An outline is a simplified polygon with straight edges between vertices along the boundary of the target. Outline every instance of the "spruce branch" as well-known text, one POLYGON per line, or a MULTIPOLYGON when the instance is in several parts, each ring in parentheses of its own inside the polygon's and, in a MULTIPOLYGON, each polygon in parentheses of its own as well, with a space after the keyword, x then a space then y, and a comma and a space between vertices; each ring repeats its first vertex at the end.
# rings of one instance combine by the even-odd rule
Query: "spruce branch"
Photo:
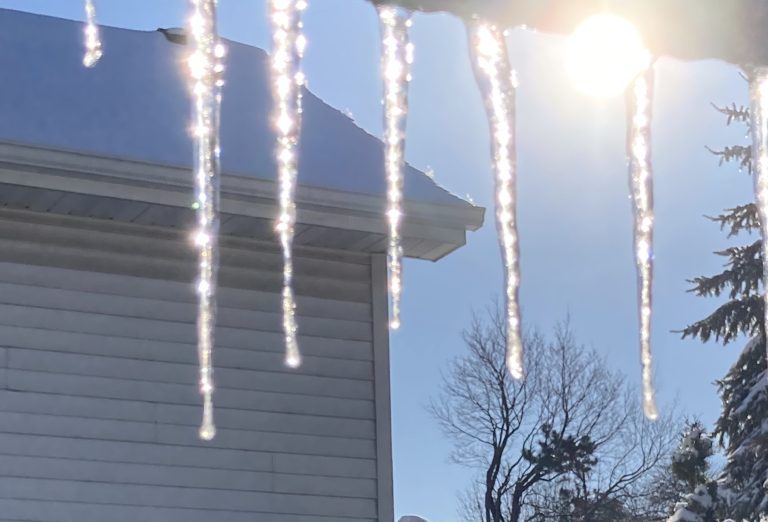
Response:
POLYGON ((736 145, 731 146, 727 146, 720 150, 714 149, 708 146, 705 147, 708 151, 719 158, 719 165, 721 166, 726 163, 732 163, 737 162, 740 170, 745 170, 750 174, 752 171, 752 146, 736 145))
POLYGON ((727 117, 726 124, 730 126, 733 122, 743 123, 749 126, 751 122, 750 115, 750 111, 749 107, 742 105, 738 106, 734 103, 729 106, 719 106, 714 103, 710 104, 719 112, 727 117))
POLYGON ((718 341, 727 344, 737 338, 742 334, 753 336, 761 334, 763 329, 763 323, 762 319, 764 307, 762 296, 758 295, 753 295, 748 297, 732 300, 720 307, 708 317, 691 325, 679 332, 683 338, 691 337, 700 339, 704 343, 713 337, 718 341))
POLYGON ((719 274, 710 277, 702 276, 688 281, 694 286, 688 291, 702 297, 718 297, 726 288, 730 289, 728 293, 729 299, 735 299, 740 296, 749 297, 758 293, 762 285, 762 241, 759 240, 748 246, 731 247, 723 251, 716 252, 717 255, 730 259, 726 264, 727 269, 719 274))
POLYGON ((750 203, 732 208, 726 209, 724 213, 714 217, 706 216, 709 220, 719 223, 721 230, 728 230, 728 238, 736 236, 742 231, 750 232, 755 230, 759 230, 760 226, 759 215, 755 203, 750 203))

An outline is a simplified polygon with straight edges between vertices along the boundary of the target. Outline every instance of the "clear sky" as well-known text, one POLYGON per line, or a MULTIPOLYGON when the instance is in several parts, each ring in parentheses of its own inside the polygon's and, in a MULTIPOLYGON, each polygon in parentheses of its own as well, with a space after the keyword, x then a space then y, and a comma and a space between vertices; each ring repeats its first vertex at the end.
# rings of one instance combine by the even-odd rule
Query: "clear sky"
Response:
MULTIPOLYGON (((624 109, 622 100, 595 101, 578 94, 568 83, 562 61, 562 41, 554 37, 514 31, 509 46, 521 81, 519 101, 520 217, 523 280, 522 297, 526 324, 546 329, 569 313, 580 340, 596 348, 636 383, 639 372, 631 219, 624 151, 624 109)), ((718 414, 719 402, 712 381, 724 374, 741 347, 682 341, 672 331, 706 315, 717 303, 688 295, 686 278, 717 272, 722 262, 710 253, 728 244, 718 227, 701 217, 747 201, 751 194, 751 179, 730 168, 717 169, 717 162, 703 147, 745 142, 743 128, 726 129, 709 103, 746 102, 747 87, 735 68, 714 62, 690 64, 661 60, 658 69, 654 146, 656 177, 657 230, 654 335, 657 375, 662 403, 678 399, 685 414, 697 414, 710 424, 718 414)), ((411 262, 406 263, 403 326, 392 338, 393 422, 396 514, 420 514, 435 522, 457 522, 455 499, 473 474, 447 462, 449 446, 424 408, 437 389, 447 361, 463 351, 460 333, 474 309, 479 311, 501 292, 501 269, 491 210, 485 228, 469 236, 468 246, 437 263, 411 262)), ((417 167, 434 169, 436 180, 453 192, 490 208, 492 182, 486 121, 467 58, 464 30, 458 21, 444 15, 416 15, 413 30, 416 54, 412 86, 407 159, 417 167)), ((309 41, 305 67, 311 90, 328 103, 352 114, 358 125, 375 134, 381 135, 381 86, 378 77, 378 30, 374 11, 364 0, 312 0, 304 21, 309 41)), ((100 23, 148 30, 183 25, 186 0, 96 0, 100 23)), ((266 48, 269 40, 264 0, 220 0, 220 28, 224 37, 266 48)), ((0 0, 0 6, 82 20, 82 0, 0 0)))

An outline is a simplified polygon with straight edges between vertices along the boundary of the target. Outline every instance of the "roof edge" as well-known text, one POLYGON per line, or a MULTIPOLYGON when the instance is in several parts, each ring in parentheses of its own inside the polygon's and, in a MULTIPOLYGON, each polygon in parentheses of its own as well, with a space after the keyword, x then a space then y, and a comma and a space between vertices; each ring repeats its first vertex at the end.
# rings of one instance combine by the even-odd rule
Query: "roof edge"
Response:
MULTIPOLYGON (((193 180, 188 169, 122 159, 0 141, 0 183, 59 190, 93 196, 132 200, 186 209, 191 206, 193 198, 193 180)), ((385 212, 386 204, 383 197, 324 188, 298 186, 297 191, 298 222, 326 227, 386 234, 385 212)), ((423 258, 435 260, 462 246, 465 241, 458 238, 457 233, 464 237, 466 232, 477 230, 484 222, 485 208, 466 205, 458 206, 440 203, 407 201, 405 205, 405 218, 403 224, 403 237, 421 238, 446 242, 434 255, 423 258)), ((273 219, 277 211, 276 195, 277 187, 275 181, 225 174, 221 180, 222 211, 251 218, 273 219)))

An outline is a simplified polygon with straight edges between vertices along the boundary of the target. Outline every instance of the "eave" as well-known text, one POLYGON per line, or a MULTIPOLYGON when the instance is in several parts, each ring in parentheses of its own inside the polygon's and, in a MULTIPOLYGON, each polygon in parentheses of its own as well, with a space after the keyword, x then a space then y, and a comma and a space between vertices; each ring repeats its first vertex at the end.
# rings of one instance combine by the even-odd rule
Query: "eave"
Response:
MULTIPOLYGON (((14 208, 28 208, 38 211, 178 228, 190 227, 194 219, 192 208, 192 178, 189 169, 4 142, 0 142, 0 204, 14 208)), ((381 197, 304 186, 297 189, 297 246, 317 247, 366 252, 384 252, 386 248, 385 204, 381 197)), ((403 225, 403 246, 406 257, 435 261, 465 244, 466 232, 478 229, 484 221, 484 209, 467 204, 453 205, 408 201, 405 206, 406 216, 403 225)), ((272 223, 277 211, 275 200, 276 189, 273 181, 224 174, 221 188, 222 234, 273 241, 272 223)))

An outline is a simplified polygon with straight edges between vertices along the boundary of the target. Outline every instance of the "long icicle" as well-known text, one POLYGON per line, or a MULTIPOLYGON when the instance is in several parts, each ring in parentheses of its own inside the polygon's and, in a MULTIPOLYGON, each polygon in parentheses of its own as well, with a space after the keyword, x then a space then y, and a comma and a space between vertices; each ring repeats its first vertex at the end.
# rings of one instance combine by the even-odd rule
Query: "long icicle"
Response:
POLYGON ((649 66, 646 71, 640 74, 629 88, 627 94, 629 180, 634 214, 634 248, 638 282, 638 296, 643 395, 643 406, 646 417, 654 421, 658 416, 654 393, 651 342, 654 213, 651 144, 652 105, 654 83, 653 68, 649 66))
POLYGON ((286 365, 294 368, 300 366, 301 358, 297 337, 296 307, 293 286, 293 256, 292 249, 295 232, 296 212, 295 197, 298 169, 298 147, 301 129, 301 97, 304 80, 300 65, 306 43, 302 30, 301 13, 308 6, 305 0, 270 0, 270 15, 272 27, 273 45, 271 60, 273 97, 275 106, 274 117, 277 136, 276 156, 278 165, 279 211, 276 226, 283 252, 284 259, 282 301, 284 331, 286 347, 286 365))
POLYGON ((102 56, 102 47, 99 28, 96 21, 96 11, 92 0, 85 0, 84 8, 86 19, 84 31, 84 44, 85 50, 83 58, 83 64, 89 68, 95 66, 102 56))
POLYGON ((524 374, 523 348, 519 299, 519 242, 516 211, 517 204, 516 183, 516 141, 515 132, 516 110, 515 102, 517 85, 516 74, 511 68, 503 31, 496 27, 481 20, 475 20, 468 25, 469 47, 476 79, 484 100, 489 123, 492 143, 493 163, 496 179, 496 212, 497 226, 505 274, 507 364, 512 377, 520 379, 524 374))
POLYGON ((216 299, 218 264, 219 202, 220 175, 219 168, 219 114, 223 69, 222 60, 225 50, 218 37, 216 23, 216 10, 217 0, 190 0, 191 15, 189 22, 192 51, 189 61, 193 99, 193 132, 195 140, 194 174, 197 217, 197 228, 194 234, 194 241, 198 250, 199 278, 197 283, 198 305, 197 327, 199 367, 199 387, 203 400, 203 415, 199 435, 204 440, 211 440, 216 432, 213 414, 213 397, 214 387, 212 362, 217 305, 216 299))
POLYGON ((382 41, 382 71, 384 82, 384 97, 385 127, 384 132, 385 154, 385 171, 388 185, 387 192, 387 216, 389 228, 388 260, 389 268, 389 287, 392 307, 390 325, 391 329, 398 329, 400 325, 400 306, 402 290, 402 251, 400 230, 403 216, 403 183, 404 153, 408 107, 408 83, 410 79, 410 67, 413 61, 413 44, 409 41, 410 13, 398 7, 381 5, 378 9, 382 41))
MULTIPOLYGON (((768 332, 768 250, 768 67, 759 67, 751 72, 750 84, 751 104, 752 161, 755 196, 761 226, 763 271, 764 309, 764 332, 768 332)), ((768 343, 765 344, 768 350, 768 343)))

